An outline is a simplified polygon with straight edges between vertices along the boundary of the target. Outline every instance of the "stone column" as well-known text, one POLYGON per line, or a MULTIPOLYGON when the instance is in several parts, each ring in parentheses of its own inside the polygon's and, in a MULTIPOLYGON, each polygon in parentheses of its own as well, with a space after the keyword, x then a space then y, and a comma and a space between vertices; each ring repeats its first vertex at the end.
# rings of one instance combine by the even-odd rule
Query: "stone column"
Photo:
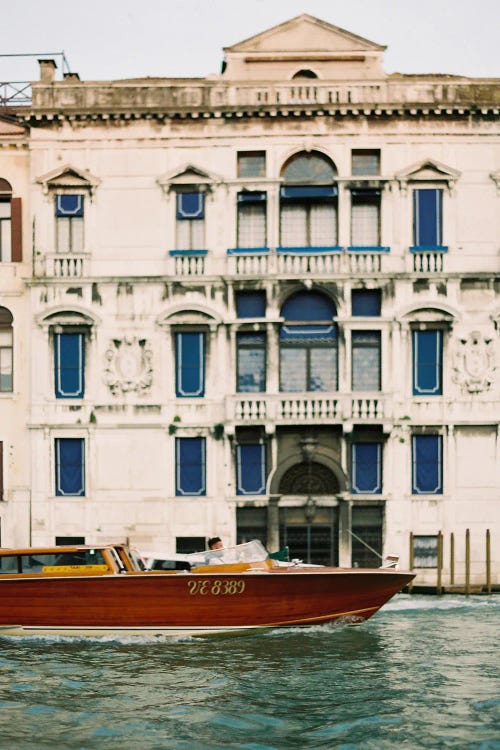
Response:
POLYGON ((279 538, 279 505, 280 495, 270 495, 268 505, 268 518, 267 547, 270 552, 278 551, 280 545, 279 538))
POLYGON ((339 521, 339 567, 351 567, 351 555, 352 541, 350 532, 352 524, 351 521, 352 514, 351 509, 351 502, 341 496, 338 496, 339 504, 339 511, 338 515, 339 521))

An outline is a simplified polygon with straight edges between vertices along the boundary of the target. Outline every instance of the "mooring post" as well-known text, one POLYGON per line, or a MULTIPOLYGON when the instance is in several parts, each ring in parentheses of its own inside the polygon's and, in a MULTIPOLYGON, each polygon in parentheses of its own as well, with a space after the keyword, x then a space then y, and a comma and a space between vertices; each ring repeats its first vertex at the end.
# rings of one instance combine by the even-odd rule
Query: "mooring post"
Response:
POLYGON ((466 595, 470 595, 470 530, 466 528, 465 543, 465 591, 466 595))
POLYGON ((486 587, 487 593, 491 594, 491 540, 490 529, 486 529, 486 587))
POLYGON ((442 586, 442 579, 443 557, 443 536, 441 531, 439 531, 437 541, 437 582, 436 593, 440 595, 443 593, 442 586))
POLYGON ((454 534, 455 533, 451 532, 450 537, 450 585, 454 585, 455 561, 455 551, 454 538, 454 534))
MULTIPOLYGON (((412 572, 414 564, 414 539, 413 532, 410 532, 409 547, 409 568, 412 572)), ((413 590, 413 583, 414 579, 412 579, 408 586, 409 593, 411 594, 413 590)))

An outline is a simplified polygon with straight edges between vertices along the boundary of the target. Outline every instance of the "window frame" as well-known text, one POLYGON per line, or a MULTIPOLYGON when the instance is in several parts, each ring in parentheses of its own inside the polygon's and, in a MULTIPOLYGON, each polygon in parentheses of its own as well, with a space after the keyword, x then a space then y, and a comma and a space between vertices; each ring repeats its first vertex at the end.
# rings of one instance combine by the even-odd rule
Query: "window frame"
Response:
POLYGON ((241 330, 236 333, 236 393, 262 393, 266 392, 267 384, 267 338, 266 333, 261 331, 257 332, 247 330, 241 330), (257 390, 245 390, 240 387, 240 350, 258 351, 263 353, 263 378, 262 387, 257 390), (245 337, 251 337, 261 336, 263 339, 262 343, 254 342, 256 343, 246 345, 239 342, 245 337))
POLYGON ((56 248, 56 252, 60 254, 82 254, 85 250, 85 194, 80 192, 71 193, 66 192, 64 193, 55 193, 54 197, 56 248), (78 205, 74 214, 63 214, 59 212, 64 210, 61 205, 61 199, 67 197, 76 197, 81 199, 81 213, 78 205), (68 229, 67 232, 68 242, 66 247, 62 246, 62 227, 67 225, 68 229), (79 230, 81 240, 77 241, 78 234, 79 230), (78 242, 80 243, 77 247, 78 242))
POLYGON ((86 442, 84 437, 78 437, 63 436, 54 438, 54 459, 55 497, 86 497, 86 442), (79 466, 80 478, 80 487, 77 492, 66 491, 62 485, 63 483, 61 472, 62 468, 61 463, 61 447, 63 443, 67 443, 70 441, 78 442, 80 445, 80 463, 73 466, 79 466))
POLYGON ((381 246, 381 216, 382 194, 380 189, 368 189, 351 188, 351 205, 350 228, 350 235, 351 243, 350 247, 357 248, 372 248, 381 246), (366 205, 375 206, 377 210, 377 222, 376 235, 371 242, 363 243, 358 242, 354 236, 354 230, 355 226, 354 217, 354 208, 358 206, 368 206, 366 205))
POLYGON ((175 244, 176 250, 189 252, 203 250, 206 243, 206 191, 198 189, 192 189, 188 190, 178 190, 175 194, 175 244), (182 195, 197 195, 200 205, 197 214, 190 215, 180 215, 184 210, 182 206, 182 195), (187 240, 180 242, 181 226, 187 228, 187 240), (198 241, 197 235, 197 231, 201 231, 201 241, 198 241))
POLYGON ((444 476, 443 455, 443 436, 439 433, 419 433, 411 435, 411 495, 443 495, 443 480, 444 476), (434 461, 432 463, 435 468, 437 478, 437 482, 434 489, 424 488, 420 488, 417 483, 419 482, 419 475, 423 470, 423 463, 431 463, 429 460, 418 465, 418 444, 423 445, 423 440, 436 437, 436 453, 433 457, 434 461))
POLYGON ((207 463, 206 456, 206 437, 192 437, 184 436, 175 438, 175 497, 203 497, 207 495, 206 476, 207 463), (182 489, 183 472, 185 469, 182 464, 181 445, 187 446, 187 442, 181 441, 192 441, 193 445, 196 441, 200 447, 200 460, 199 464, 188 463, 189 466, 196 466, 200 476, 200 481, 199 488, 195 491, 186 491, 182 489))
POLYGON ((359 329, 355 328, 351 330, 351 392, 356 393, 380 393, 382 390, 382 331, 379 329, 359 329), (378 387, 374 389, 359 388, 355 387, 355 374, 358 368, 355 368, 355 351, 366 349, 377 350, 378 354, 378 387), (376 335, 377 339, 377 346, 363 341, 356 342, 355 338, 357 335, 362 336, 376 335))
POLYGON ((174 353, 175 375, 175 398, 204 398, 206 394, 207 354, 207 335, 205 330, 195 330, 179 329, 174 331, 174 353), (198 367, 197 388, 193 391, 189 392, 184 390, 184 379, 189 370, 195 371, 195 367, 183 364, 183 351, 182 340, 188 336, 197 336, 199 341, 198 346, 198 367))
POLYGON ((54 357, 54 387, 56 399, 83 399, 85 396, 85 359, 86 339, 85 332, 81 331, 63 331, 59 332, 54 332, 53 337, 54 357), (61 337, 68 336, 79 337, 78 350, 78 362, 76 367, 61 366, 61 337), (73 393, 65 393, 62 387, 63 373, 71 370, 78 370, 78 376, 79 386, 77 391, 73 393))
POLYGON ((235 456, 236 482, 236 494, 239 496, 260 496, 266 494, 267 474, 267 456, 266 445, 261 442, 257 443, 240 443, 236 445, 235 456), (244 473, 251 470, 247 467, 250 466, 258 466, 260 486, 257 491, 249 491, 243 486, 244 480, 244 473), (245 450, 249 448, 258 448, 260 461, 249 462, 245 468, 243 458, 245 450))
POLYGON ((10 334, 10 344, 0 344, 0 393, 14 393, 14 338, 13 317, 11 311, 7 308, 2 306, 0 309, 0 316, 5 317, 5 322, 0 322, 0 332, 10 334), (8 375, 10 378, 10 387, 3 388, 1 375, 2 371, 2 362, 4 357, 9 360, 8 375), (7 319, 10 315, 10 320, 7 319))
POLYGON ((442 187, 437 187, 433 185, 427 185, 424 183, 414 187, 412 191, 412 210, 413 214, 412 231, 412 235, 413 243, 412 248, 416 251, 423 251, 443 248, 443 205, 444 191, 442 187), (421 212, 423 209, 420 202, 421 193, 435 193, 436 197, 436 210, 435 223, 433 229, 435 242, 420 242, 420 236, 423 232, 429 232, 429 228, 422 219, 421 212))
POLYGON ((427 327, 423 329, 415 328, 412 331, 412 396, 435 397, 443 395, 443 374, 444 352, 444 344, 443 329, 427 327), (418 341, 420 337, 424 337, 427 334, 436 334, 436 356, 433 362, 426 363, 420 361, 418 350, 418 341), (419 388, 419 383, 424 377, 432 365, 435 369, 434 385, 431 390, 427 389, 419 388), (421 369, 425 367, 425 371, 421 369))
POLYGON ((251 150, 247 151, 237 151, 237 178, 265 178, 267 170, 267 154, 265 150, 251 150), (247 172, 243 172, 241 162, 245 159, 250 159, 253 158, 261 158, 262 162, 259 169, 255 173, 251 170, 247 172))
MULTIPOLYGON (((379 495, 383 493, 383 443, 380 441, 369 441, 357 440, 351 444, 351 475, 350 488, 351 494, 358 495, 379 495), (357 473, 358 466, 361 462, 357 456, 358 448, 362 446, 364 448, 367 446, 374 446, 376 450, 376 455, 374 464, 375 468, 377 481, 374 489, 362 489, 357 486, 359 483, 357 473)), ((370 463, 370 470, 372 470, 372 466, 370 463)), ((366 460, 363 465, 367 463, 366 460)))
POLYGON ((381 149, 351 149, 351 174, 354 176, 379 176, 381 172, 381 149), (368 155, 377 157, 376 171, 359 171, 355 167, 355 158, 362 156, 368 156, 368 155))
POLYGON ((268 227, 267 206, 267 193, 264 191, 240 191, 237 195, 236 239, 236 246, 239 250, 248 249, 253 250, 267 248, 268 227), (262 225, 255 233, 262 232, 262 242, 253 244, 244 243, 241 238, 242 226, 242 215, 247 207, 262 207, 261 215, 262 225), (252 195, 256 196, 260 195, 265 197, 259 198, 255 197, 255 201, 248 197, 252 195), (241 199, 240 196, 245 196, 246 200, 241 199))

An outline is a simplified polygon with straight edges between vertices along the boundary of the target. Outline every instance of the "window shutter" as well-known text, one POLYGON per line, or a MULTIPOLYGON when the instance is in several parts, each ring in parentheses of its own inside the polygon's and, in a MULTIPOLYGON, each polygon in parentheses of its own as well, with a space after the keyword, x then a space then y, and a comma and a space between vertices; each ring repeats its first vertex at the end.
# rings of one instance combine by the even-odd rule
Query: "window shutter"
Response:
POLYGON ((62 438, 56 440, 56 496, 81 496, 85 495, 84 463, 84 440, 77 438, 62 438))
POLYGON ((55 203, 56 217, 83 217, 84 213, 84 196, 80 194, 64 194, 64 195, 55 195, 55 203))
POLYGON ((442 330, 413 331, 413 395, 442 395, 442 330))
POLYGON ((352 445, 352 468, 351 489, 354 494, 380 494, 382 491, 382 445, 379 443, 356 443, 352 445))
POLYGON ((263 318, 266 314, 266 293, 263 291, 257 291, 253 292, 236 292, 236 309, 238 318, 263 318))
POLYGON ((442 494, 442 437, 439 435, 418 435, 412 437, 412 494, 442 494))
POLYGON ((238 445, 236 449, 237 489, 237 495, 261 495, 265 493, 266 485, 266 475, 265 446, 260 444, 252 445, 238 445))
POLYGON ((191 495, 206 496, 205 475, 205 438, 176 438, 176 496, 191 495))
POLYGON ((3 464, 3 441, 0 441, 0 501, 4 501, 4 485, 3 464))
POLYGON ((335 185, 322 186, 306 185, 301 185, 299 186, 285 186, 281 188, 280 194, 282 199, 292 199, 315 198, 332 198, 337 196, 338 191, 335 185))
POLYGON ((205 197, 204 193, 194 192, 190 193, 177 193, 177 211, 176 215, 178 220, 183 220, 204 219, 204 201, 205 197))
POLYGON ((199 398, 205 395, 205 333, 176 333, 176 397, 195 397, 199 398))
POLYGON ((17 198, 12 198, 11 203, 11 243, 12 253, 11 258, 12 262, 22 262, 22 208, 21 197, 17 198))
POLYGON ((370 317, 377 317, 381 315, 381 291, 377 289, 375 290, 353 290, 351 298, 353 316, 370 317))
POLYGON ((438 189, 418 189, 414 191, 414 241, 416 247, 438 247, 442 245, 442 190, 438 189))
POLYGON ((56 334, 54 338, 55 350, 55 390, 56 398, 83 398, 84 392, 84 333, 64 333, 62 334, 56 334))

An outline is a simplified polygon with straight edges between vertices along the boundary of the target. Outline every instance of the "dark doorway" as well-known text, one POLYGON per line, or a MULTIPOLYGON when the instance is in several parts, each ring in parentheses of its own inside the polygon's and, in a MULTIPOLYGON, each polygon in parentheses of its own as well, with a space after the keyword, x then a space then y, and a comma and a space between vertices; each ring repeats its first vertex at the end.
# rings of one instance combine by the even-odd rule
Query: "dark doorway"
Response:
POLYGON ((338 566, 338 512, 336 507, 315 507, 313 518, 309 507, 280 507, 280 547, 289 546, 290 559, 297 558, 307 563, 338 566))

